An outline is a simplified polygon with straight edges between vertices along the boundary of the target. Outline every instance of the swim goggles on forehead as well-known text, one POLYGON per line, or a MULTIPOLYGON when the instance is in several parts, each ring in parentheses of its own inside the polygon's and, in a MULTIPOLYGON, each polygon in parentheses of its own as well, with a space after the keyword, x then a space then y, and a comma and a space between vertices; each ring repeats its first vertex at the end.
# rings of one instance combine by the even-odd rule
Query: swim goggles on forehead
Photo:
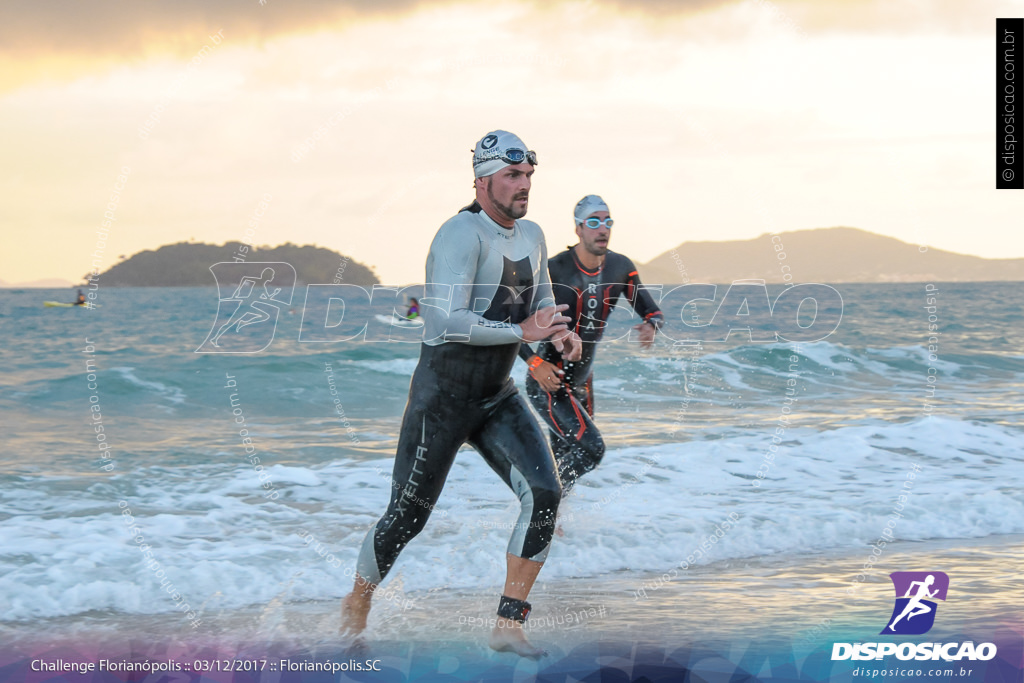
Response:
POLYGON ((533 150, 526 151, 516 148, 511 148, 504 150, 500 158, 507 163, 515 165, 526 161, 535 167, 538 163, 536 154, 533 150))
POLYGON ((582 223, 591 229, 597 229, 603 226, 611 229, 613 226, 613 221, 610 217, 603 220, 596 217, 589 217, 582 223))

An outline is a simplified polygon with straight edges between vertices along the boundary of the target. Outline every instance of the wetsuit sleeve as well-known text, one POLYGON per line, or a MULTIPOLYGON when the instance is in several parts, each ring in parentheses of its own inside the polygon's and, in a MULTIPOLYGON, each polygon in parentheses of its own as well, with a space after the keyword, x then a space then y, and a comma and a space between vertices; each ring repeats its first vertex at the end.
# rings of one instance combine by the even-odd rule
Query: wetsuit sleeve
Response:
POLYGON ((428 256, 426 274, 427 280, 425 296, 420 302, 425 323, 424 339, 427 344, 445 341, 487 346, 521 342, 522 334, 519 325, 488 320, 472 311, 472 294, 482 246, 477 232, 473 226, 462 223, 457 218, 444 223, 435 237, 428 256))
POLYGON ((642 286, 636 266, 627 258, 627 275, 625 295, 636 313, 642 317, 645 322, 649 322, 657 328, 661 327, 664 323, 663 315, 648 291, 642 286))
POLYGON ((542 308, 555 305, 555 299, 552 288, 548 265, 548 260, 545 239, 543 233, 538 225, 532 224, 537 236, 541 251, 541 255, 535 293, 531 308, 531 313, 535 313, 542 308))
POLYGON ((520 346, 518 354, 521 359, 527 362, 536 354, 530 345, 525 342, 523 342, 520 346))

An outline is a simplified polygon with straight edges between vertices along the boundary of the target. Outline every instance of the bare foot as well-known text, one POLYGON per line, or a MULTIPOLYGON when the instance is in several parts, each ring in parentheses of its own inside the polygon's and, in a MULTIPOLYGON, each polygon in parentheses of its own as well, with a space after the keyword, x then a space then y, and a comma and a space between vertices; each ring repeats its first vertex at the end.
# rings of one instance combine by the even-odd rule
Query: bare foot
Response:
POLYGON ((353 591, 343 599, 342 604, 340 634, 345 635, 359 635, 366 627, 368 614, 371 606, 372 593, 367 592, 353 591))
POLYGON ((522 624, 515 621, 498 617, 497 622, 490 636, 489 645, 493 650, 500 652, 513 652, 521 656, 534 659, 538 659, 549 654, 544 650, 534 646, 526 639, 523 629, 522 624))

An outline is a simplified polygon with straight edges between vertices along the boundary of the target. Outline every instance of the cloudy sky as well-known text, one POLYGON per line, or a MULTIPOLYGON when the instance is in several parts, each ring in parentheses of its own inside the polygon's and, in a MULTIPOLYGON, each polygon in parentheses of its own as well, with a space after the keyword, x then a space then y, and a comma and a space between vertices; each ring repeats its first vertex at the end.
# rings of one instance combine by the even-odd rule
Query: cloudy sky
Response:
POLYGON ((386 283, 421 282, 426 250, 437 227, 472 198, 471 147, 487 131, 500 127, 519 134, 540 157, 528 217, 543 225, 552 252, 573 241, 571 208, 584 193, 603 194, 617 222, 611 247, 643 262, 686 240, 747 239, 766 232, 849 225, 918 244, 992 258, 1024 257, 1023 192, 994 190, 995 17, 1020 15, 1020 3, 981 0, 716 0, 627 2, 392 2, 305 0, 142 2, 42 0, 0 9, 0 219, 8 247, 0 251, 0 280, 12 283, 53 277, 76 281, 89 270, 104 212, 112 202, 113 226, 101 254, 105 268, 140 250, 189 239, 215 243, 250 238, 255 244, 316 243, 372 265, 386 283), (129 179, 111 201, 122 168, 129 179), (262 197, 268 201, 262 217, 253 218, 262 197))

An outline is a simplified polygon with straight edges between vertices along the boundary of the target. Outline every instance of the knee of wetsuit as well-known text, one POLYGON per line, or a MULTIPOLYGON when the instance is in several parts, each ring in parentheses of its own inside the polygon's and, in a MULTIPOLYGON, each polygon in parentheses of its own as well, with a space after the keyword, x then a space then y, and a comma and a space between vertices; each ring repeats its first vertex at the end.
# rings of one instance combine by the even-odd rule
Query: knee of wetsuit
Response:
POLYGON ((543 562, 550 546, 556 523, 558 508, 561 498, 561 485, 556 476, 553 480, 546 477, 541 481, 533 481, 528 489, 520 492, 520 497, 524 505, 517 526, 509 543, 509 552, 523 558, 543 562))
POLYGON ((429 516, 429 512, 424 510, 423 512, 417 511, 414 517, 406 522, 404 526, 406 531, 406 538, 409 540, 422 532, 426 525, 429 516))
POLYGON ((580 445, 586 453, 588 457, 584 459, 585 473, 593 470, 602 461, 606 448, 602 436, 593 430, 588 430, 589 434, 585 435, 584 443, 580 445))
POLYGON ((392 538, 402 547, 421 532, 425 527, 431 512, 421 507, 406 511, 402 514, 387 512, 378 525, 378 531, 392 538))
POLYGON ((531 490, 535 514, 539 513, 543 511, 550 510, 552 515, 557 512, 558 505, 562 497, 562 487, 561 482, 557 476, 553 476, 550 482, 547 481, 542 484, 534 485, 531 490))
POLYGON ((557 515, 558 507, 562 498, 562 490, 560 482, 556 487, 533 488, 533 503, 534 507, 533 516, 537 523, 546 527, 543 531, 545 536, 549 539, 554 530, 554 526, 557 515))

